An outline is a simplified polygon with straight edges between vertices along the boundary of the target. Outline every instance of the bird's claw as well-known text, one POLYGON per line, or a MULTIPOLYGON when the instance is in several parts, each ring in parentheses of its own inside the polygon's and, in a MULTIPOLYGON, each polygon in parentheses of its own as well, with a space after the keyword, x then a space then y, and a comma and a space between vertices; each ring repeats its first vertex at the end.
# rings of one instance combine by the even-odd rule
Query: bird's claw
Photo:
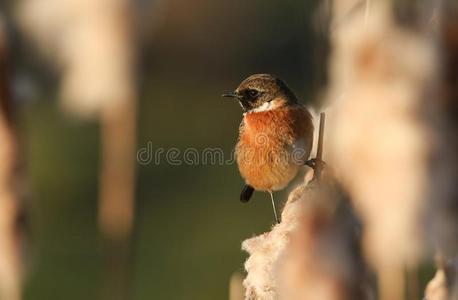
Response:
POLYGON ((321 175, 321 173, 326 164, 323 160, 315 158, 313 159, 311 159, 304 164, 306 165, 313 169, 314 173, 313 178, 310 183, 312 183, 314 184, 319 182, 321 175))
POLYGON ((323 161, 315 158, 309 160, 304 164, 315 170, 317 167, 322 168, 327 164, 323 161))

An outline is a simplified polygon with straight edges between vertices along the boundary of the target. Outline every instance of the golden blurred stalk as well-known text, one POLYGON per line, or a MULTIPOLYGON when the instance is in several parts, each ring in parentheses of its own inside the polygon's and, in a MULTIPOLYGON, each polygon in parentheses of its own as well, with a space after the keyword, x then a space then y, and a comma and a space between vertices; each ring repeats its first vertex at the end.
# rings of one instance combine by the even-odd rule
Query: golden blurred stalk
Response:
POLYGON ((233 273, 230 278, 229 285, 229 300, 243 300, 244 298, 245 291, 243 285, 243 276, 239 273, 233 273))
POLYGON ((8 75, 8 54, 6 33, 0 18, 0 300, 17 300, 21 299, 21 257, 19 231, 17 227, 18 223, 19 207, 19 197, 17 179, 17 139, 12 121, 11 108, 12 106, 9 86, 10 86, 8 75))
POLYGON ((101 116, 102 156, 100 179, 99 225, 102 233, 105 237, 116 240, 127 238, 130 234, 132 229, 134 212, 135 166, 136 124, 136 105, 132 98, 130 101, 124 101, 111 108, 104 111, 101 116))

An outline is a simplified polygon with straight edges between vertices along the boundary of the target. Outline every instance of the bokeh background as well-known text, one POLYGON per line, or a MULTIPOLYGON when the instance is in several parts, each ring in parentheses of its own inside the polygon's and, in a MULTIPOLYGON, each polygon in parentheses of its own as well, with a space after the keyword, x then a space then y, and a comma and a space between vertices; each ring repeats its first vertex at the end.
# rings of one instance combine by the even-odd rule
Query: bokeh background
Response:
MULTIPOLYGON (((219 97, 223 92, 232 91, 247 75, 263 72, 274 73, 286 81, 305 105, 319 102, 321 88, 326 78, 326 38, 323 34, 318 2, 293 0, 279 1, 139 0, 130 2, 133 19, 132 41, 135 55, 135 88, 138 96, 137 149, 141 149, 151 142, 154 149, 175 147, 183 151, 191 147, 200 150, 219 147, 229 156, 236 142, 242 112, 238 104, 219 97)), ((11 63, 10 67, 25 183, 25 207, 28 232, 26 247, 27 259, 24 298, 32 300, 73 299, 100 299, 101 287, 111 271, 97 223, 101 134, 99 122, 75 117, 65 112, 59 103, 60 71, 22 31, 16 21, 18 1, 4 1, 0 5, 8 33, 11 63)), ((233 272, 243 272, 244 255, 240 249, 241 240, 269 229, 273 221, 271 206, 266 195, 258 193, 248 205, 240 204, 238 197, 243 183, 235 165, 171 165, 162 160, 160 164, 136 164, 135 207, 134 225, 129 242, 128 261, 122 266, 128 277, 130 299, 227 299, 229 280, 233 272)), ((278 193, 277 199, 282 202, 285 193, 278 193)))

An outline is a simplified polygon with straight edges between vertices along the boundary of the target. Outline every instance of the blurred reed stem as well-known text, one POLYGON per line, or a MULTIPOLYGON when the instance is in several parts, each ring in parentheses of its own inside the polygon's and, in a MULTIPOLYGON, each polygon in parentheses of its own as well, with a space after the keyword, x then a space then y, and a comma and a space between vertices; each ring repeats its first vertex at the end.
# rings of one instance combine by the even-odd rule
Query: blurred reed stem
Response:
POLYGON ((2 19, 0 17, 0 300, 17 300, 21 299, 22 274, 21 253, 21 233, 18 227, 20 215, 20 200, 18 178, 18 148, 16 132, 13 122, 13 104, 10 86, 9 66, 7 33, 2 19))
POLYGON ((135 166, 136 124, 136 110, 135 101, 131 100, 122 102, 113 107, 109 107, 102 113, 101 120, 102 152, 101 179, 101 188, 99 214, 99 221, 100 229, 103 235, 110 239, 121 240, 128 238, 132 231, 134 210, 135 166))
POLYGON ((133 98, 128 101, 122 101, 114 107, 107 108, 103 112, 101 118, 102 152, 102 159, 100 185, 101 183, 99 210, 99 225, 103 240, 103 247, 105 259, 104 271, 105 275, 105 283, 103 289, 103 299, 112 300, 122 300, 131 299, 131 294, 129 281, 131 277, 130 273, 132 265, 131 235, 133 226, 134 214, 135 174, 136 117, 136 104, 133 98))

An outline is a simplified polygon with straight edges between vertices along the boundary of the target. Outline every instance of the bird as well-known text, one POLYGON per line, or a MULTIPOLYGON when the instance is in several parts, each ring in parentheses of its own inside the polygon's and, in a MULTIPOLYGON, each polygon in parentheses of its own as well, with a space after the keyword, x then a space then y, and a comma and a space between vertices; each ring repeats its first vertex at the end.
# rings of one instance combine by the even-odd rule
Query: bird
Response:
POLYGON ((237 165, 245 184, 240 195, 240 200, 245 203, 249 201, 255 190, 269 193, 272 204, 275 219, 279 224, 273 193, 283 189, 295 178, 298 172, 305 164, 313 167, 313 162, 308 160, 310 155, 313 143, 314 128, 312 115, 306 107, 301 104, 293 92, 284 81, 272 74, 254 74, 242 81, 234 91, 221 96, 234 99, 238 101, 243 110, 243 118, 239 128, 239 135, 235 150, 237 165))

